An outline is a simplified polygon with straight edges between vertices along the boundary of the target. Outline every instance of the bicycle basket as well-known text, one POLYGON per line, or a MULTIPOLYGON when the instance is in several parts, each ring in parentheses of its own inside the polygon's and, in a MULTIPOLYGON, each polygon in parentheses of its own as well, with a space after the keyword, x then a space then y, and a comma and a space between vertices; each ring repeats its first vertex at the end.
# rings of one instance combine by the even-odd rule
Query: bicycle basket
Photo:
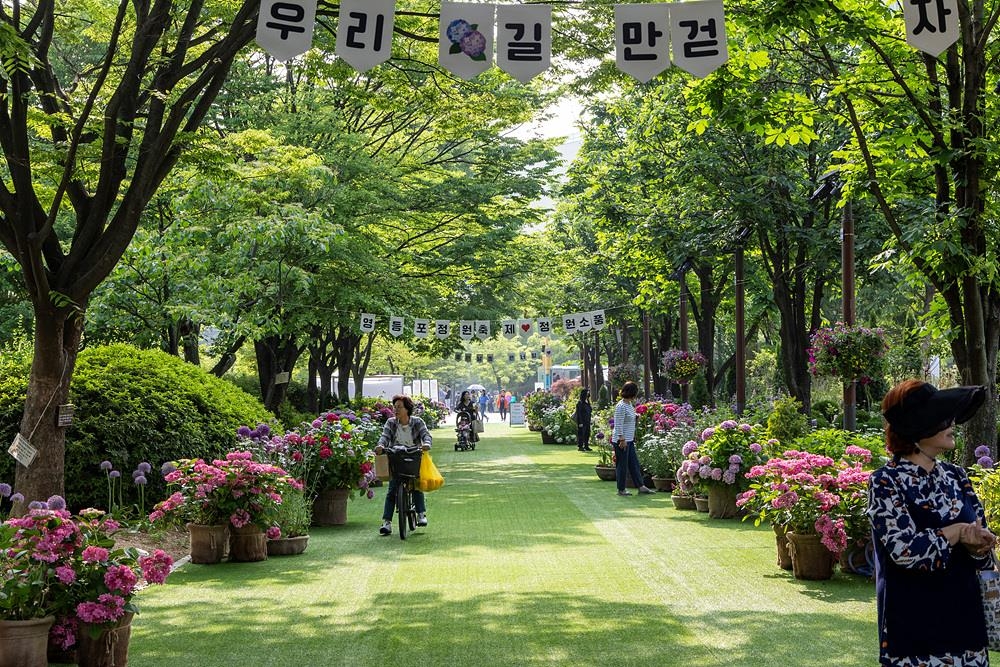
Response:
POLYGON ((422 452, 419 451, 414 453, 387 451, 390 473, 394 477, 407 477, 418 478, 420 470, 422 452))

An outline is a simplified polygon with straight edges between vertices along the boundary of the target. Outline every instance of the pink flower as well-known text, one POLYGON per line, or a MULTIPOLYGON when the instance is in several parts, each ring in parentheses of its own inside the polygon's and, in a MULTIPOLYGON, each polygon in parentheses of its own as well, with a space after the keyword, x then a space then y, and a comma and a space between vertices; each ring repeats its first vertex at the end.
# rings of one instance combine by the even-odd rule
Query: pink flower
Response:
POLYGON ((61 584, 67 585, 72 584, 76 579, 76 573, 72 567, 63 565, 64 566, 58 566, 55 570, 56 575, 61 584))
POLYGON ((95 546, 88 546, 82 552, 81 557, 84 562, 102 562, 107 560, 109 553, 106 548, 95 546))
POLYGON ((124 565, 114 565, 109 567, 104 577, 104 582, 108 589, 113 592, 118 592, 124 595, 131 594, 137 581, 137 577, 135 573, 132 569, 124 565))
POLYGON ((173 558, 165 552, 157 548, 151 556, 139 558, 139 564, 143 574, 143 578, 148 582, 154 584, 163 584, 170 572, 173 564, 173 558))
POLYGON ((245 509, 238 509, 230 516, 230 521, 233 526, 237 528, 241 528, 247 525, 251 522, 251 516, 245 509))
POLYGON ((281 529, 277 526, 270 526, 266 531, 266 535, 267 539, 275 540, 281 538, 281 529))

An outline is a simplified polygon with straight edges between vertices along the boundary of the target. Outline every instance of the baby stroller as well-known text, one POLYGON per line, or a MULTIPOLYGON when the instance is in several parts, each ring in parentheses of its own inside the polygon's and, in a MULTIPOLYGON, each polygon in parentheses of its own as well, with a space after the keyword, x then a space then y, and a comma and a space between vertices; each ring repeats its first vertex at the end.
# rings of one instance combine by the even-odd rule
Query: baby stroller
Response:
POLYGON ((475 450, 475 445, 472 428, 473 416, 466 410, 459 410, 456 415, 456 429, 457 439, 455 445, 455 451, 465 451, 470 449, 475 450))

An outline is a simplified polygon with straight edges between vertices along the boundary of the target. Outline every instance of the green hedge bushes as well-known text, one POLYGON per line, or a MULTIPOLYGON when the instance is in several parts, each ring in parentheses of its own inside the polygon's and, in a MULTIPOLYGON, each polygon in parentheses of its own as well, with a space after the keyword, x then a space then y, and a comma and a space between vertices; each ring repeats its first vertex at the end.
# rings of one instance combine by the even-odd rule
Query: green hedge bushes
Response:
MULTIPOLYGON (((66 498, 71 508, 108 507, 108 477, 99 464, 107 459, 121 474, 121 499, 125 508, 137 504, 139 495, 131 475, 141 461, 153 466, 145 491, 145 504, 147 509, 164 495, 160 464, 180 458, 216 458, 236 444, 235 430, 241 425, 272 421, 272 416, 258 401, 235 386, 179 359, 157 350, 142 350, 125 345, 110 345, 83 350, 79 355, 70 390, 70 400, 76 407, 73 425, 66 432, 66 498)), ((18 374, 10 375, 7 368, 0 369, 0 414, 5 437, 10 426, 10 441, 18 428, 27 383, 28 363, 7 365, 18 374), (16 415, 16 420, 8 424, 8 415, 16 415)), ((0 479, 13 482, 13 459, 6 457, 0 464, 0 479)))

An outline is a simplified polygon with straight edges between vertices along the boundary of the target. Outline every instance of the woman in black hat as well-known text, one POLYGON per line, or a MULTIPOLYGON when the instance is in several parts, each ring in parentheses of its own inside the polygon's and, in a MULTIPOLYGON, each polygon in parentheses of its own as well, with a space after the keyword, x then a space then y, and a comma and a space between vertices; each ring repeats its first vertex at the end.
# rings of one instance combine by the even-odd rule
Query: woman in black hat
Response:
POLYGON ((871 475, 868 508, 876 554, 876 582, 881 666, 910 667, 925 665, 988 666, 989 656, 977 571, 992 564, 991 555, 997 539, 986 527, 983 509, 963 468, 937 458, 955 447, 954 427, 970 419, 986 397, 984 387, 963 387, 938 391, 934 386, 917 380, 906 380, 889 391, 882 402, 887 447, 892 460, 871 475))

